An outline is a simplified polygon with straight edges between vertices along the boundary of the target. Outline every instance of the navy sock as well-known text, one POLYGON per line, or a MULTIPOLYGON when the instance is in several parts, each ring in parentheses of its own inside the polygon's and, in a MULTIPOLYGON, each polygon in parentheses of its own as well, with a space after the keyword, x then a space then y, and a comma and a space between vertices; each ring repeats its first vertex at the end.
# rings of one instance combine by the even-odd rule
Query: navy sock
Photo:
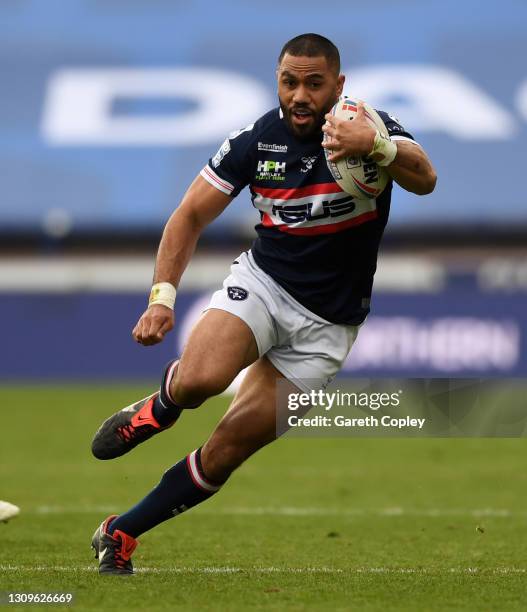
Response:
POLYGON ((119 529, 128 535, 135 538, 159 524, 177 515, 207 499, 220 489, 221 485, 208 480, 204 474, 201 464, 201 449, 197 449, 170 469, 166 471, 158 485, 142 500, 129 510, 113 520, 107 529, 111 535, 115 529, 119 529))
POLYGON ((166 405, 161 398, 161 394, 154 399, 154 402, 152 408, 152 413, 158 424, 162 427, 166 427, 174 423, 179 417, 183 409, 175 405, 166 405))
POLYGON ((179 417, 183 408, 175 404, 170 396, 169 388, 172 378, 177 370, 179 360, 173 360, 167 364, 163 376, 161 383, 159 396, 154 401, 152 412, 154 417, 161 427, 165 427, 175 422, 179 417))

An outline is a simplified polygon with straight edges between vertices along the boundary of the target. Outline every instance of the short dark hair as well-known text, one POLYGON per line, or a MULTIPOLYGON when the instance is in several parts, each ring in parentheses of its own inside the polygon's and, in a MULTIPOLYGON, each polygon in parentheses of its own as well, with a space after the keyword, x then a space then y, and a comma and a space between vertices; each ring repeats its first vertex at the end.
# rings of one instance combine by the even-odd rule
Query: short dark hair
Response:
POLYGON ((297 36, 286 42, 282 49, 278 59, 279 66, 285 54, 288 53, 293 56, 302 56, 313 57, 322 56, 326 58, 328 65, 332 67, 336 70, 337 74, 340 73, 340 55, 336 46, 328 39, 320 35, 313 33, 305 33, 297 36))

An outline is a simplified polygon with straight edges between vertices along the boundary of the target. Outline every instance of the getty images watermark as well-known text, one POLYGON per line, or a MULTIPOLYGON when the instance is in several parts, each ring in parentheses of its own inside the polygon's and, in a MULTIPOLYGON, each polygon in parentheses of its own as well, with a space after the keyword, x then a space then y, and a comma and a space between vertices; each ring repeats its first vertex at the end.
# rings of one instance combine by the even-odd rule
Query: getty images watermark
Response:
POLYGON ((330 388, 315 380, 279 381, 277 389, 277 413, 276 426, 278 435, 302 436, 409 437, 518 437, 527 435, 527 401, 524 396, 523 388, 525 381, 518 379, 405 379, 401 380, 383 379, 356 379, 334 383, 330 388))
POLYGON ((308 393, 289 393, 287 397, 287 407, 291 414, 287 418, 288 427, 331 427, 360 428, 377 427, 415 428, 422 429, 427 418, 415 418, 408 415, 402 416, 366 414, 358 417, 350 416, 338 411, 339 408, 360 408, 374 412, 378 411, 382 408, 400 408, 403 389, 391 393, 385 392, 348 392, 339 390, 331 392, 319 390, 312 390, 308 393), (322 409, 325 414, 317 414, 313 416, 302 416, 293 412, 309 407, 322 409))

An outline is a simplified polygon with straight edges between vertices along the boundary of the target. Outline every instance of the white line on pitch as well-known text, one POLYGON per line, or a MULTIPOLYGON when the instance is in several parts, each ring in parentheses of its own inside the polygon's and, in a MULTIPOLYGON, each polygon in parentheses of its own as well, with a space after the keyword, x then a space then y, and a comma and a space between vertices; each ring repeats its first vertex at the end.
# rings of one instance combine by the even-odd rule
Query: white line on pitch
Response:
POLYGON ((395 507, 367 509, 363 508, 339 509, 332 508, 310 507, 234 507, 214 512, 214 514, 237 515, 269 515, 292 516, 338 516, 349 517, 372 516, 395 517, 399 516, 430 517, 449 517, 453 516, 486 517, 510 517, 514 516, 523 517, 527 516, 527 512, 516 512, 506 509, 483 508, 479 509, 446 509, 430 508, 418 509, 395 507))
MULTIPOLYGON (((390 567, 367 567, 345 568, 319 567, 259 567, 255 566, 247 567, 223 567, 177 567, 161 568, 145 567, 136 569, 136 573, 183 574, 229 574, 246 573, 269 574, 275 573, 294 574, 308 574, 312 573, 329 574, 414 574, 433 575, 445 573, 458 574, 527 574, 527 569, 519 567, 496 567, 488 568, 466 567, 438 567, 434 568, 390 567)), ((22 566, 0 565, 0 572, 45 572, 49 571, 66 572, 97 572, 97 566, 22 566)))
MULTIPOLYGON (((197 513, 206 515, 245 516, 313 516, 360 517, 369 516, 392 517, 406 516, 417 517, 442 517, 505 518, 514 517, 523 518, 527 517, 527 512, 523 512, 500 508, 480 508, 472 509, 452 508, 448 509, 430 508, 408 508, 398 507, 376 508, 354 508, 346 509, 315 507, 290 507, 286 506, 270 507, 254 507, 230 507, 211 510, 199 509, 197 513)), ((115 512, 117 507, 111 505, 77 506, 42 505, 26 512, 42 515, 53 514, 103 514, 115 512)))

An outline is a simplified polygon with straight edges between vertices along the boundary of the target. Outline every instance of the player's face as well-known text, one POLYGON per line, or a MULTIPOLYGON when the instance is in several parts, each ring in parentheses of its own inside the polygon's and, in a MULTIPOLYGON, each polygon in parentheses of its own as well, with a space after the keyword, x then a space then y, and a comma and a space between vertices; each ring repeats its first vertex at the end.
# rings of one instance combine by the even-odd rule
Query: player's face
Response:
POLYGON ((278 94, 281 106, 285 119, 295 135, 300 138, 310 138, 319 132, 324 122, 324 116, 333 106, 342 92, 345 75, 338 75, 334 69, 328 65, 326 58, 322 56, 313 57, 295 56, 286 53, 277 69, 278 87, 278 94))

